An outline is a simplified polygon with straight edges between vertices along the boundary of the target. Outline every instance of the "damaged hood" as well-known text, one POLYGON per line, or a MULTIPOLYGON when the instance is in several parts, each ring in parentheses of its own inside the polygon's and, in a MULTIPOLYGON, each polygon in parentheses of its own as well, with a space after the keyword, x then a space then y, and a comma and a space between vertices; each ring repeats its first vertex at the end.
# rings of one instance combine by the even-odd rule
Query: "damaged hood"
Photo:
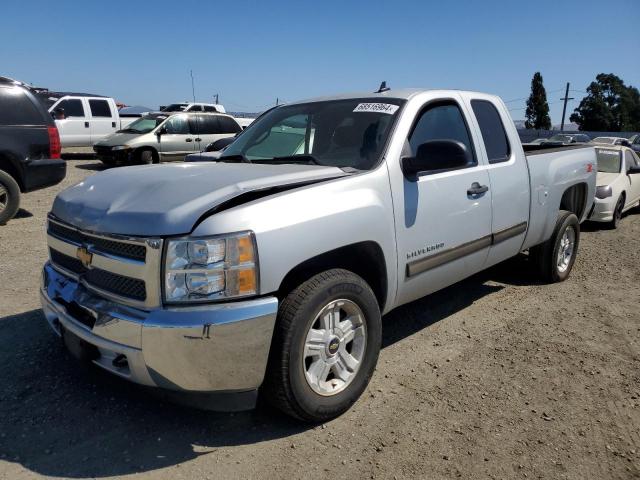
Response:
POLYGON ((57 218, 81 229, 95 232, 139 236, 163 236, 189 233, 202 216, 222 203, 247 192, 321 181, 349 175, 339 168, 319 166, 290 164, 279 165, 222 163, 182 163, 162 165, 149 165, 110 169, 89 177, 80 183, 61 192, 54 201, 52 212, 57 218))

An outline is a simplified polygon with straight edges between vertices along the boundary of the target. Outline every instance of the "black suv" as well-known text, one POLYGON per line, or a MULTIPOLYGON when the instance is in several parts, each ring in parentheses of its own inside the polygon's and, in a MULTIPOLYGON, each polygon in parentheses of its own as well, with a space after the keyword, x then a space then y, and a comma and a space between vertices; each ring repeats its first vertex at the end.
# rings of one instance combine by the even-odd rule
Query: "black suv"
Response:
POLYGON ((66 163, 61 158, 61 147, 59 134, 53 119, 28 86, 6 77, 0 77, 0 225, 12 218, 19 208, 20 194, 57 184, 64 179, 66 172, 66 163))

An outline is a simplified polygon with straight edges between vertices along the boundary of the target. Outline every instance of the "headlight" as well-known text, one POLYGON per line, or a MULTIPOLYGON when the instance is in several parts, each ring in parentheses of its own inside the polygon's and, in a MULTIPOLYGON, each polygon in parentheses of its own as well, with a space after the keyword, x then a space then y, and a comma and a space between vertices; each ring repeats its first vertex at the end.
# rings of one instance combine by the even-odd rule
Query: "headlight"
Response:
POLYGON ((257 256, 255 241, 253 234, 249 232, 205 238, 188 238, 171 240, 167 242, 165 262, 164 297, 166 302, 195 302, 247 296, 256 294, 258 277, 257 256))
POLYGON ((596 186, 596 191, 595 196, 600 199, 604 199, 612 196, 612 190, 610 186, 598 186, 597 188, 596 186))
POLYGON ((112 147, 112 151, 116 151, 129 149, 130 147, 126 145, 122 145, 120 146, 116 146, 112 147))

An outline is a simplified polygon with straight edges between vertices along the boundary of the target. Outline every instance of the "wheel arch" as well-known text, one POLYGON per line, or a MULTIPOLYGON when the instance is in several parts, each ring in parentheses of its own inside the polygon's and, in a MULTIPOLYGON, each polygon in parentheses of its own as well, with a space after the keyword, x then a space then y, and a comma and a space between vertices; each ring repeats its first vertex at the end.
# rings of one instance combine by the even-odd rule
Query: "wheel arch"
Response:
POLYGON ((560 210, 565 210, 574 213, 581 222, 586 212, 588 185, 583 182, 572 185, 563 192, 560 203, 560 210))
POLYGON ((0 170, 4 171, 12 177, 18 184, 21 192, 24 192, 25 188, 24 181, 22 174, 15 162, 11 160, 10 156, 9 156, 2 152, 0 152, 0 170))
POLYGON ((363 278, 372 289, 377 299, 381 311, 383 311, 387 300, 388 288, 388 282, 385 259, 383 251, 379 244, 373 241, 364 241, 337 248, 315 256, 295 266, 286 274, 281 282, 277 292, 280 299, 284 298, 294 288, 315 275, 323 271, 336 268, 341 268, 352 272, 363 278))

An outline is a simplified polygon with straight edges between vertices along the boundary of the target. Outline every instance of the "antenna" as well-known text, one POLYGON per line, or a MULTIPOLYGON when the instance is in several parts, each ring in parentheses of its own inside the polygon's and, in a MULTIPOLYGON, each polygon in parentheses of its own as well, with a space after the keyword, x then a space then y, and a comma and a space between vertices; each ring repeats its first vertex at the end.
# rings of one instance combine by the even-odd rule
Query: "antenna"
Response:
POLYGON ((373 93, 382 93, 390 90, 389 86, 388 88, 386 82, 387 81, 382 81, 378 90, 375 92, 373 93))
POLYGON ((195 103, 196 102, 195 97, 195 92, 194 81, 193 72, 194 71, 190 70, 191 81, 192 89, 192 93, 193 103, 195 103))

